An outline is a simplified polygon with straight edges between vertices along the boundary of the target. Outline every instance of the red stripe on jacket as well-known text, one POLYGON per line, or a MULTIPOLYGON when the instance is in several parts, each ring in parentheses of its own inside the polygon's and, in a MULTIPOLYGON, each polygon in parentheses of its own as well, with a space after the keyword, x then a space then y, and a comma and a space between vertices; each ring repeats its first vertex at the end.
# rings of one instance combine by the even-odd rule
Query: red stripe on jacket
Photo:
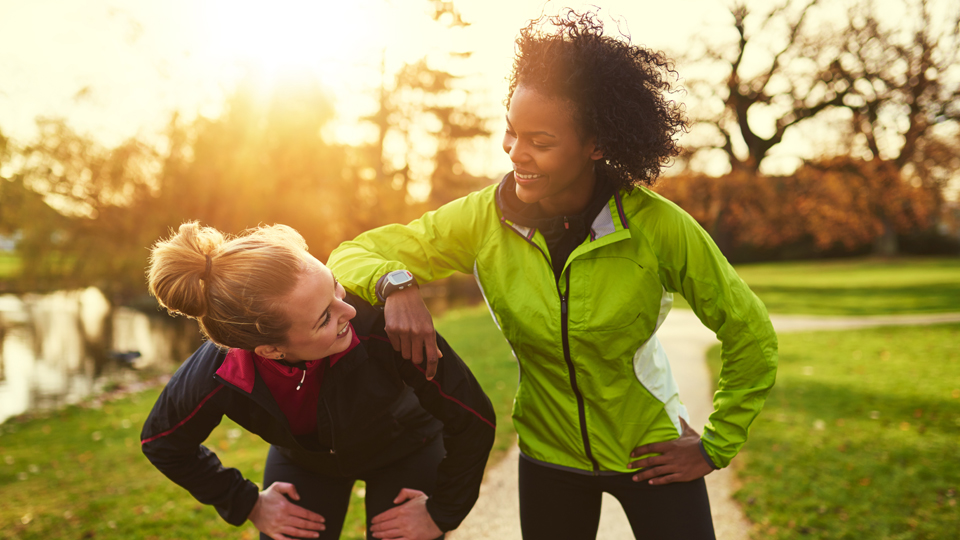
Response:
MULTIPOLYGON (((473 409, 455 398, 444 393, 439 383, 435 379, 428 382, 430 382, 434 384, 442 397, 455 403, 464 409, 475 415, 485 423, 495 429, 495 425, 473 409)), ((371 335, 369 336, 358 336, 361 340, 374 339, 390 343, 389 339, 379 336, 371 335)), ((413 364, 413 365, 425 375, 425 370, 419 365, 413 364)))
POLYGON ((185 418, 170 429, 159 434, 141 441, 141 445, 148 443, 167 435, 173 432, 179 428, 192 418, 201 408, 207 401, 223 388, 223 384, 219 384, 216 388, 203 398, 194 410, 185 418))

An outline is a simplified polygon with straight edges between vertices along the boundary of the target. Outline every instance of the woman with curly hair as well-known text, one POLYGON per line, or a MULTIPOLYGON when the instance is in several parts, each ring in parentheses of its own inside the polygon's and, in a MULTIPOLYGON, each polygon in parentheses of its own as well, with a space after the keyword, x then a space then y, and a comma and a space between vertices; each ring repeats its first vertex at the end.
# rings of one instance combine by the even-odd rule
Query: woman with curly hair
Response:
POLYGON ((203 503, 213 505, 224 520, 236 526, 250 520, 265 538, 339 538, 354 481, 365 480, 368 538, 423 540, 439 538, 458 525, 475 503, 495 428, 492 406, 469 370, 442 338, 437 340, 444 362, 433 381, 426 381, 422 371, 393 350, 385 333, 382 311, 345 292, 329 269, 308 253, 304 239, 292 228, 280 225, 255 229, 230 239, 214 229, 185 222, 175 235, 154 245, 148 270, 150 291, 169 312, 195 318, 208 341, 186 360, 164 389, 144 425, 141 437, 143 452, 157 468, 203 503), (235 468, 224 468, 216 454, 202 444, 225 415, 271 444, 265 463, 262 491, 235 468))
POLYGON ((778 342, 764 307, 738 276, 706 233, 688 214, 647 188, 678 150, 675 137, 686 128, 681 107, 669 99, 675 72, 662 54, 605 35, 594 14, 567 13, 534 21, 521 31, 508 91, 504 148, 513 166, 500 183, 446 205, 405 226, 391 225, 370 231, 336 249, 329 261, 346 287, 373 303, 385 303, 386 327, 395 348, 418 364, 426 356, 429 374, 437 358, 432 322, 412 279, 397 273, 410 271, 420 281, 432 281, 458 271, 474 273, 494 318, 519 360, 520 379, 512 413, 522 455, 519 466, 521 523, 524 539, 586 539, 596 537, 602 493, 612 493, 622 505, 638 538, 714 538, 704 476, 736 456, 775 379, 778 342), (687 423, 688 416, 656 333, 670 309, 677 292, 722 342, 722 368, 712 414, 701 438, 687 423))

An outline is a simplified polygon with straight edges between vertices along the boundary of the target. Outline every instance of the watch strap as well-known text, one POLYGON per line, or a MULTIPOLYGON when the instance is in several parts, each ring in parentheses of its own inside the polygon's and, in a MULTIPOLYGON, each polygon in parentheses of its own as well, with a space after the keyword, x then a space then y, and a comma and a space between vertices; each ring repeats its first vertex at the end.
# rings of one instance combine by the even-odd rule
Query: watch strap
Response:
POLYGON ((408 273, 411 279, 411 282, 402 286, 391 284, 387 277, 393 272, 389 272, 380 277, 375 286, 376 296, 381 303, 385 303, 386 299, 394 292, 408 288, 411 286, 420 286, 413 274, 408 271, 402 270, 404 272, 408 273))

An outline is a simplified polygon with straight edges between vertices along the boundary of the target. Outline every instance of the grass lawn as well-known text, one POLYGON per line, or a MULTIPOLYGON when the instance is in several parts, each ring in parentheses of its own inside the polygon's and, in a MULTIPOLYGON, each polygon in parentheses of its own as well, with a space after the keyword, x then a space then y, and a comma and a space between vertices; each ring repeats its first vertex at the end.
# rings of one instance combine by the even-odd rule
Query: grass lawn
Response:
MULTIPOLYGON (((0 526, 0 539, 98 538, 105 539, 259 538, 256 530, 249 522, 238 530, 222 521, 212 507, 204 506, 159 473, 140 452, 139 431, 160 390, 152 389, 95 407, 70 407, 41 418, 23 421, 11 420, 0 426, 0 526)), ((439 329, 467 361, 492 400, 498 416, 497 456, 514 441, 510 411, 518 370, 505 342, 484 307, 452 311, 436 321, 439 329)), ((245 431, 226 418, 205 443, 217 453, 226 466, 238 468, 249 479, 260 482, 267 445, 256 436, 245 431)), ((342 539, 363 539, 365 517, 361 498, 362 486, 356 488, 342 539)))
POLYGON ((12 253, 0 252, 0 279, 12 278, 18 274, 20 270, 20 258, 12 253))
MULTIPOLYGON (((960 257, 950 258, 859 259, 738 265, 735 269, 766 305, 769 312, 820 315, 871 315, 951 312, 960 311, 960 257)), ((675 294, 678 307, 686 307, 684 300, 675 294)))
MULTIPOLYGON (((735 463, 743 485, 736 495, 755 527, 755 539, 817 538, 822 539, 955 539, 960 528, 960 373, 960 324, 923 327, 882 328, 852 331, 785 334, 780 337, 780 366, 777 381, 764 409, 752 427, 749 441, 735 463)), ((717 373, 719 348, 710 350, 711 367, 717 373)))

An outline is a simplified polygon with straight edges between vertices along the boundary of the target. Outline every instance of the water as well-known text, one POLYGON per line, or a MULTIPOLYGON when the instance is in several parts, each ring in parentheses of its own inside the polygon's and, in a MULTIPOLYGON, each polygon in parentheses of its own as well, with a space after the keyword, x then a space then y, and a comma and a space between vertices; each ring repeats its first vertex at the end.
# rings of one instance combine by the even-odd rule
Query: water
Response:
POLYGON ((164 315, 150 316, 132 309, 113 306, 97 288, 84 289, 40 295, 0 295, 0 423, 13 416, 29 411, 54 408, 79 401, 85 397, 101 392, 112 384, 137 381, 137 372, 147 369, 171 370, 200 344, 196 323, 183 318, 173 319, 164 315))

